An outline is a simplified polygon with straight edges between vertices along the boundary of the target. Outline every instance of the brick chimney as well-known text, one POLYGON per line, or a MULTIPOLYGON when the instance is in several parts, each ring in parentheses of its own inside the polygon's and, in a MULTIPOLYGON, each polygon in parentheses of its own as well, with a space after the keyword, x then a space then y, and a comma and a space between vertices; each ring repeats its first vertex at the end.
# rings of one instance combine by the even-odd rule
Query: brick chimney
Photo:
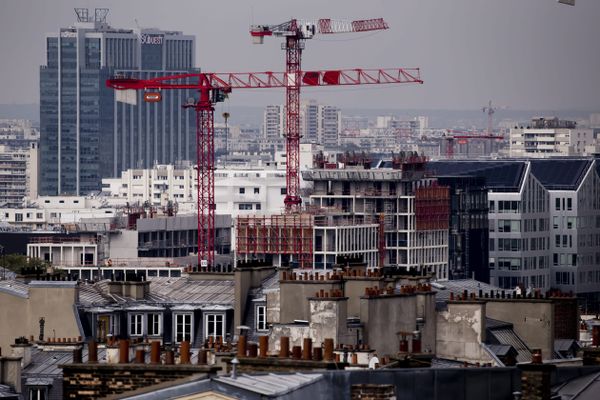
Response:
POLYGON ((541 350, 537 349, 533 351, 531 364, 519 364, 518 367, 521 371, 521 391, 522 395, 521 400, 552 400, 551 385, 551 374, 557 366, 550 364, 543 364, 541 350))
POLYGON ((32 344, 24 337, 20 337, 15 339, 15 343, 11 345, 12 351, 11 357, 21 357, 21 367, 24 368, 28 366, 31 362, 32 354, 32 344))

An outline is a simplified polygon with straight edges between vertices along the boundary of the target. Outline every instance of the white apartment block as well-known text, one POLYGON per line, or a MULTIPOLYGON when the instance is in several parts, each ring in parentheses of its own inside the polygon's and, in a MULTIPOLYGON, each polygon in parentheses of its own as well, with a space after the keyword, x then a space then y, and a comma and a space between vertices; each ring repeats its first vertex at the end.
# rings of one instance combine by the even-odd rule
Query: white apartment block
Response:
POLYGON ((21 207, 26 200, 37 197, 38 187, 38 147, 37 142, 32 141, 27 148, 18 147, 0 144, 0 207, 21 207))
POLYGON ((285 136, 285 106, 281 105, 267 105, 264 112, 263 123, 263 137, 267 139, 271 139, 282 138, 285 136))
MULTIPOLYGON (((488 188, 489 210, 489 235, 490 241, 489 252, 490 284, 507 289, 513 289, 519 285, 547 290, 552 286, 549 234, 550 230, 549 207, 549 196, 541 183, 531 172, 531 165, 527 163, 519 163, 514 171, 518 178, 518 183, 514 187, 503 186, 488 188)), ((498 165, 498 173, 502 174, 502 167, 498 165)))
POLYGON ((64 196, 39 196, 24 207, 14 208, 0 208, 0 226, 28 230, 56 230, 63 229, 65 225, 79 224, 83 219, 109 219, 119 215, 118 209, 126 203, 102 197, 64 196))
MULTIPOLYGON (((163 207, 169 202, 178 203, 179 213, 191 213, 196 212, 197 186, 196 182, 197 176, 195 168, 191 166, 183 169, 176 168, 172 165, 156 165, 151 169, 131 169, 123 172, 121 178, 103 179, 103 190, 110 198, 114 198, 130 204, 142 204, 146 202, 154 206, 163 207)), ((215 170, 215 201, 217 214, 228 214, 233 216, 251 214, 268 214, 281 212, 284 206, 283 201, 285 194, 285 171, 273 168, 223 168, 215 170)))
MULTIPOLYGON (((338 137, 342 127, 342 120, 341 111, 338 107, 320 104, 313 100, 302 101, 300 108, 300 127, 301 141, 304 143, 320 144, 326 148, 336 148, 339 144, 338 137)), ((285 110, 285 106, 281 105, 268 105, 264 111, 263 130, 263 134, 264 138, 284 138, 286 133, 285 110)))
POLYGON ((576 156, 591 155, 599 151, 598 142, 593 129, 582 128, 578 128, 575 122, 571 121, 564 121, 557 118, 533 118, 530 126, 510 129, 510 157, 519 158, 526 157, 545 158, 553 156, 576 156))

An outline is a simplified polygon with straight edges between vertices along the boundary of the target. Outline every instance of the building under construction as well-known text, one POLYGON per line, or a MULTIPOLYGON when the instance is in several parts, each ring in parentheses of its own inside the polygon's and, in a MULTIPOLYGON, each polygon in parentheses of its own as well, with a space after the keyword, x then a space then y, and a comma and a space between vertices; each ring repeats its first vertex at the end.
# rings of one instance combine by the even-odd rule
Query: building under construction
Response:
POLYGON ((440 279, 448 279, 448 249, 449 191, 447 187, 438 185, 437 180, 427 176, 425 169, 426 159, 413 153, 394 155, 391 160, 374 161, 365 155, 346 154, 339 157, 336 162, 324 162, 319 156, 315 161, 315 168, 303 173, 304 180, 313 183, 310 204, 303 213, 261 217, 245 217, 237 219, 236 234, 237 258, 242 259, 258 258, 272 260, 275 265, 294 264, 304 268, 329 269, 340 263, 344 256, 359 256, 371 268, 389 266, 433 273, 440 279))

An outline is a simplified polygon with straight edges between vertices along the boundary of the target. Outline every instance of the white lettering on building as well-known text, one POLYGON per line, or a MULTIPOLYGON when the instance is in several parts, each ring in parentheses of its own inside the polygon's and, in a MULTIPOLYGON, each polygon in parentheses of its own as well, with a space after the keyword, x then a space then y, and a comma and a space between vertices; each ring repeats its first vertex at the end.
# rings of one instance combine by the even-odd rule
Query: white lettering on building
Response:
POLYGON ((142 34, 140 39, 142 44, 160 45, 163 44, 163 36, 161 35, 156 35, 142 34))

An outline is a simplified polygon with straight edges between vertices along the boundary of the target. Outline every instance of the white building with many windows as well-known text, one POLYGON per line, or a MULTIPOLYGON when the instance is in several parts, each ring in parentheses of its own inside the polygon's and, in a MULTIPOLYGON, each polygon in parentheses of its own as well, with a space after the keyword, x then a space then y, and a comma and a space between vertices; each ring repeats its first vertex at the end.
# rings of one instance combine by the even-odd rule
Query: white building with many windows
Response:
MULTIPOLYGON (((154 206, 164 206, 170 202, 178 204, 179 213, 185 213, 196 212, 197 187, 196 180, 196 169, 192 166, 185 168, 176 168, 172 165, 157 165, 150 169, 131 169, 123 172, 121 178, 103 179, 103 190, 109 197, 133 204, 147 202, 154 206)), ((270 214, 280 212, 284 208, 283 200, 285 193, 285 171, 272 167, 254 168, 223 168, 215 171, 215 198, 217 214, 241 215, 248 214, 270 214)))
POLYGON ((557 158, 553 159, 522 161, 509 160, 497 161, 448 161, 431 163, 431 168, 449 174, 485 177, 488 190, 489 208, 489 263, 491 284, 511 290, 517 286, 547 290, 552 288, 575 293, 588 301, 597 301, 600 297, 600 164, 596 158, 557 158))
POLYGON ((578 128, 574 121, 565 121, 555 118, 533 118, 530 126, 524 127, 515 127, 510 130, 510 157, 526 157, 545 158, 553 156, 566 156, 591 155, 599 151, 598 142, 593 129, 578 128))

